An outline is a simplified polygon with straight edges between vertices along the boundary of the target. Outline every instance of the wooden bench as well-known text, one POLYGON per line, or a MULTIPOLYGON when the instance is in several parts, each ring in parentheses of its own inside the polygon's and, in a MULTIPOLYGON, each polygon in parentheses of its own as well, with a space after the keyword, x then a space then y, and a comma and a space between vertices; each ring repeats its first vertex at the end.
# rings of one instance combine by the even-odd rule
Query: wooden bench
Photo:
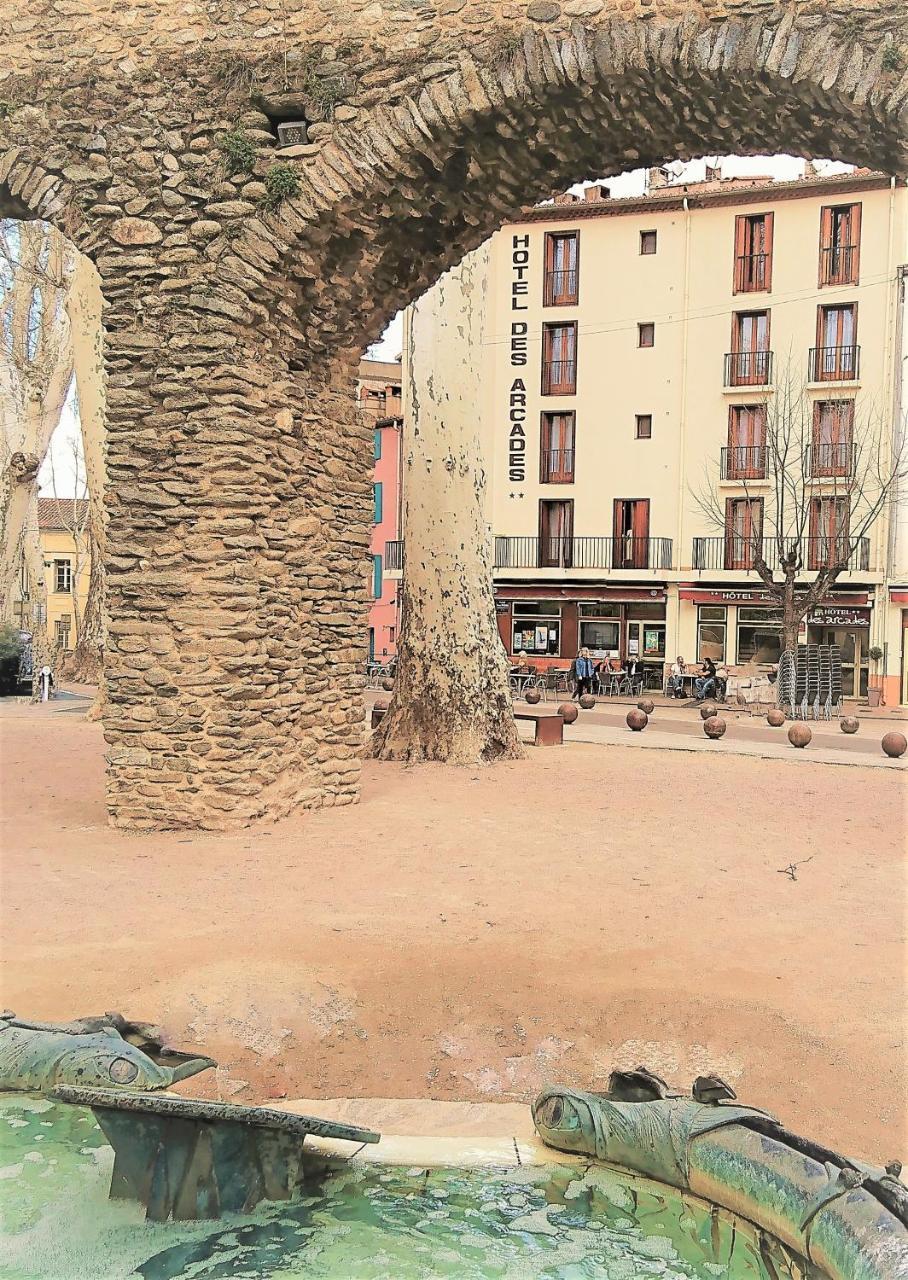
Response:
POLYGON ((516 720, 526 720, 536 723, 534 746, 563 745, 563 737, 564 719, 560 714, 547 712, 515 710, 514 716, 516 720))
MULTIPOLYGON (((564 718, 559 713, 514 710, 514 716, 516 720, 527 720, 535 723, 535 733, 534 746, 555 745, 563 745, 564 718)), ((371 726, 373 730, 377 728, 385 714, 385 708, 374 706, 371 713, 371 726)))

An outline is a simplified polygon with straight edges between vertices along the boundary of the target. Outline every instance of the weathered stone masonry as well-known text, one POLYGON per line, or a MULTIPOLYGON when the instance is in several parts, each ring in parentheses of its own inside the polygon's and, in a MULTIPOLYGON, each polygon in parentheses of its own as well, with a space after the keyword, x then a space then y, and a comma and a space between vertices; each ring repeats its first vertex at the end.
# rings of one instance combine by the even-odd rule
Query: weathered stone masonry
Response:
POLYGON ((908 173, 908 18, 901 0, 861 6, 831 1, 678 4, 670 0, 374 1, 356 0, 116 4, 94 0, 0 1, 0 215, 45 218, 61 227, 96 264, 104 292, 108 389, 109 801, 113 822, 137 828, 173 825, 224 827, 303 806, 355 799, 362 739, 359 667, 364 656, 371 435, 352 409, 356 358, 396 308, 412 299, 522 205, 578 179, 696 154, 789 150, 908 173), (306 119, 306 141, 289 150, 278 147, 277 121, 306 119))

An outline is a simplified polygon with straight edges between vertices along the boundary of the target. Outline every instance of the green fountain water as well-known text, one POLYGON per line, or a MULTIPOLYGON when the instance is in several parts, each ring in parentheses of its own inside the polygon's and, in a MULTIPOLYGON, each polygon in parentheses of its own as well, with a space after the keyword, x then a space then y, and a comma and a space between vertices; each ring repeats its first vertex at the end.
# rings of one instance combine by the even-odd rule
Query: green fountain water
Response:
POLYGON ((660 1190, 654 1184, 604 1170, 555 1165, 528 1169, 431 1170, 348 1165, 313 1187, 313 1193, 280 1205, 261 1205, 253 1215, 200 1223, 147 1224, 141 1205, 107 1199, 113 1156, 90 1112, 23 1095, 0 1096, 0 1274, 7 1280, 240 1280, 484 1280, 491 1277, 550 1280, 800 1280, 804 1273, 795 1261, 752 1228, 693 1199, 660 1190))

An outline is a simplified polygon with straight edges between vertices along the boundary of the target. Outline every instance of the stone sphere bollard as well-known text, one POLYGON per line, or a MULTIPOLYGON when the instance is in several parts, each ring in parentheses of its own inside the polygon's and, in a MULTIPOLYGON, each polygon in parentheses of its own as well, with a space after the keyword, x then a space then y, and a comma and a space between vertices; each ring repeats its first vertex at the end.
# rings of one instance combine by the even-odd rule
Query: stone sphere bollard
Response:
POLYGON ((382 689, 389 692, 393 691, 394 687, 394 681, 389 677, 384 677, 381 682, 382 689))
POLYGON ((700 713, 701 717, 704 721, 708 719, 713 718, 717 715, 717 709, 714 704, 707 703, 700 708, 700 713))
POLYGON ((784 712, 780 709, 774 708, 769 710, 766 716, 767 723, 773 727, 782 727, 785 723, 786 718, 784 712))
POLYGON ((648 716, 652 714, 655 709, 655 703, 650 699, 642 699, 636 704, 638 709, 648 716))
POLYGON ((584 709, 593 709, 596 705, 596 700, 593 695, 585 693, 580 696, 579 703, 580 707, 584 709))
POLYGON ((908 740, 904 734, 896 731, 889 731, 883 737, 881 743, 884 753, 891 758, 900 758, 908 749, 908 740))
POLYGON ((788 731, 788 737, 790 744, 798 748, 803 748, 807 746, 812 739, 812 731, 806 723, 797 721, 791 725, 788 731))
POLYGON ((539 703, 541 699, 541 694, 539 689, 531 687, 526 689, 524 696, 524 700, 529 704, 534 705, 539 703))
POLYGON ((565 724, 573 723, 577 720, 579 713, 577 706, 572 703, 563 703, 558 706, 557 711, 562 717, 565 724))
POLYGON ((858 732, 860 722, 858 718, 853 716, 846 716, 841 719, 840 724, 840 728, 843 733, 850 735, 858 732))
POLYGON ((717 715, 713 715, 705 720, 703 723, 704 734, 711 739, 718 740, 725 734, 727 726, 725 720, 717 715))
POLYGON ((631 709, 627 714, 626 719, 626 723, 631 730, 637 732, 642 731, 648 723, 648 716, 641 708, 637 707, 631 709))

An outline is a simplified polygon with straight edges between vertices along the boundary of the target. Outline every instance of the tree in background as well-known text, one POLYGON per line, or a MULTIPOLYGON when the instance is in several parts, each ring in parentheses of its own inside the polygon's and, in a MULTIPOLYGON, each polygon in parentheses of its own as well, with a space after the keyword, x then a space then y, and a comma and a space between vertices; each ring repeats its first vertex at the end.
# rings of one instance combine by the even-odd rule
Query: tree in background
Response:
MULTIPOLYGON (((76 251, 56 230, 39 222, 0 222, 0 541, 0 618, 12 620, 13 588, 19 573, 30 509, 36 512, 37 476, 60 417, 74 376, 70 321, 66 305, 66 295, 75 265, 76 251)), ((28 568, 34 587, 43 582, 43 565, 32 549, 28 568)))
POLYGON ((754 569, 781 612, 782 650, 796 647, 801 624, 824 599, 843 571, 868 568, 870 530, 895 500, 906 471, 904 464, 904 424, 895 424, 873 411, 858 418, 855 399, 837 386, 827 399, 810 399, 800 378, 789 368, 783 375, 772 397, 755 395, 753 404, 733 406, 723 478, 741 481, 740 496, 732 496, 717 484, 719 463, 708 466, 704 485, 692 495, 705 518, 722 536, 718 557, 709 550, 719 539, 695 539, 694 568, 754 569))

